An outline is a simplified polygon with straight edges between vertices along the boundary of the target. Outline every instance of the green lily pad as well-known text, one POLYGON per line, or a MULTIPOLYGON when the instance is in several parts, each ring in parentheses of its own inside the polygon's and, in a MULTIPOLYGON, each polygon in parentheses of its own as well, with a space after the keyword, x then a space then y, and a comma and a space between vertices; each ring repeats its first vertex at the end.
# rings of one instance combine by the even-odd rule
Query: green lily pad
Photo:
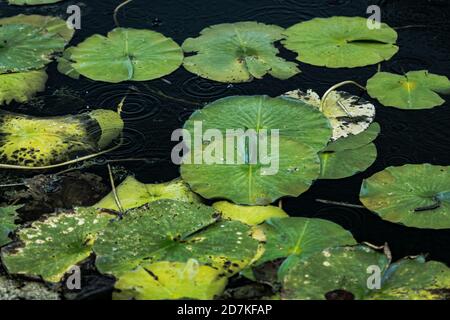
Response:
POLYGON ((62 56, 57 58, 58 63, 57 66, 57 70, 61 73, 73 79, 79 79, 81 75, 80 74, 80 73, 76 71, 72 65, 71 55, 74 48, 75 47, 70 47, 65 50, 62 56))
POLYGON ((245 267, 255 256, 259 242, 252 238, 250 227, 237 221, 221 221, 213 208, 198 204, 191 204, 184 202, 172 200, 159 200, 140 208, 130 210, 122 220, 110 224, 95 243, 94 250, 97 256, 96 265, 100 272, 120 276, 127 272, 131 271, 140 265, 161 261, 180 262, 186 262, 190 259, 197 259, 199 263, 213 266, 225 272, 227 276, 231 276, 245 267))
POLYGON ((2 165, 22 166, 35 168, 58 164, 80 156, 97 153, 113 143, 112 142, 122 134, 123 122, 119 114, 113 111, 99 109, 88 113, 72 116, 73 115, 58 117, 40 118, 0 111, 0 121, 2 125, 0 131, 0 161, 2 165))
POLYGON ((267 205, 284 196, 297 196, 309 189, 312 183, 319 175, 320 165, 317 153, 326 146, 331 136, 331 131, 328 120, 321 113, 302 102, 283 98, 270 98, 266 96, 236 96, 218 100, 193 114, 185 124, 185 128, 190 134, 192 140, 196 140, 196 125, 201 124, 204 132, 210 129, 221 134, 222 139, 206 139, 202 146, 197 145, 184 159, 181 169, 181 175, 194 191, 206 198, 220 198, 230 200, 237 204, 258 205, 267 205), (266 145, 268 151, 266 157, 257 156, 250 146, 244 146, 236 141, 244 141, 249 129, 258 134, 258 142, 260 149, 266 145), (197 159, 211 159, 212 150, 216 152, 216 158, 209 162, 198 162, 197 159), (277 141, 272 137, 278 129, 279 141, 279 148, 272 147, 277 141), (229 130, 242 130, 233 133, 229 130), (222 153, 222 157, 217 156, 218 152, 222 153), (267 139, 263 140, 264 132, 267 139))
POLYGON ((372 165, 376 161, 377 155, 377 149, 374 143, 372 143, 377 137, 380 132, 380 127, 378 123, 374 123, 365 131, 356 135, 349 135, 348 137, 339 139, 329 144, 324 150, 319 153, 321 160, 321 179, 339 179, 349 177, 364 171, 372 165))
POLYGON ((9 234, 14 231, 17 227, 15 223, 15 221, 18 217, 18 216, 16 211, 18 207, 12 206, 8 207, 0 207, 0 247, 12 241, 9 237, 9 234))
POLYGON ((269 261, 273 261, 282 258, 286 258, 278 271, 281 278, 298 259, 307 257, 326 248, 337 246, 352 245, 356 243, 351 233, 335 223, 326 220, 296 217, 288 218, 273 218, 266 221, 261 227, 266 237, 266 241, 264 254, 257 262, 258 265, 269 261))
POLYGON ((12 103, 12 101, 16 101, 20 103, 26 102, 32 98, 37 92, 45 91, 45 84, 48 77, 45 70, 40 70, 15 73, 0 74, 0 105, 12 103))
POLYGON ((450 228, 450 171, 449 167, 426 164, 419 165, 407 165, 399 167, 390 167, 374 175, 363 182, 360 194, 360 200, 367 208, 377 213, 384 219, 392 222, 399 223, 412 227, 438 229, 446 229, 450 228))
POLYGON ((68 42, 71 40, 75 32, 75 30, 68 27, 66 21, 62 19, 57 17, 37 15, 28 15, 20 14, 15 16, 3 18, 0 19, 0 25, 12 24, 16 24, 31 25, 45 31, 49 33, 56 34, 64 38, 68 42))
POLYGON ((199 265, 197 261, 190 259, 187 263, 173 262, 167 262, 163 261, 137 268, 136 270, 126 273, 119 278, 114 287, 121 291, 114 294, 114 299, 160 300, 175 299, 189 299, 210 300, 219 295, 223 292, 228 281, 221 271, 209 266, 199 265))
POLYGON ((299 23, 289 28, 285 32, 286 40, 282 41, 286 48, 298 53, 297 59, 302 62, 318 66, 323 66, 331 68, 349 68, 360 67, 379 63, 383 61, 388 60, 398 52, 399 48, 395 45, 398 37, 396 31, 383 22, 378 29, 369 29, 367 26, 367 18, 359 17, 342 17, 338 16, 329 18, 317 18, 304 22, 299 23))
MULTIPOLYGON (((128 176, 116 189, 117 195, 124 210, 140 207, 145 204, 162 199, 169 199, 194 203, 200 202, 200 198, 190 190, 189 186, 183 181, 181 179, 177 179, 170 182, 158 184, 145 184, 138 181, 132 176, 128 176)), ((109 209, 118 211, 119 209, 115 201, 113 193, 112 192, 93 206, 98 208, 109 209)))
POLYGON ((441 98, 439 94, 450 94, 450 82, 447 77, 429 73, 425 70, 419 71, 411 71, 404 75, 400 75, 384 72, 379 72, 367 81, 367 89, 370 96, 379 100, 385 106, 390 107, 394 107, 402 109, 429 109, 444 104, 445 100, 441 98))
MULTIPOLYGON (((355 96, 343 91, 332 91, 328 96, 324 104, 322 113, 328 118, 333 129, 333 141, 350 136, 357 135, 368 129, 375 117, 376 110, 374 105, 359 97, 355 96)), ((310 89, 306 93, 300 90, 296 90, 285 93, 282 97, 286 97, 300 100, 320 110, 321 100, 320 96, 315 92, 310 89)))
POLYGON ((21 242, 21 247, 14 246, 10 248, 7 247, 2 250, 2 261, 10 274, 21 274, 29 276, 40 276, 45 280, 51 282, 58 282, 70 268, 90 256, 92 252, 92 247, 99 231, 106 227, 112 216, 95 210, 91 208, 79 208, 73 213, 63 213, 55 216, 51 216, 43 221, 34 222, 29 228, 22 229, 18 232, 18 236, 21 242))
POLYGON ((150 30, 143 30, 127 28, 117 28, 109 32, 106 37, 97 34, 90 37, 75 47, 70 48, 70 53, 71 65, 77 72, 86 77, 94 80, 115 83, 131 80, 136 81, 145 81, 159 78, 169 74, 176 70, 181 64, 183 60, 183 54, 181 49, 177 43, 161 34, 150 30))
POLYGON ((249 225, 256 225, 260 224, 266 220, 270 218, 283 218, 288 217, 287 213, 279 207, 273 206, 244 206, 238 205, 225 201, 221 201, 213 204, 213 208, 220 212, 223 218, 232 220, 236 220, 245 223, 249 225))
POLYGON ((406 258, 396 263, 389 265, 389 258, 364 246, 355 247, 331 248, 315 254, 305 259, 300 260, 290 269, 283 282, 282 298, 293 300, 348 300, 352 299, 361 300, 424 300, 443 299, 450 286, 450 269, 440 262, 425 262, 424 257, 412 258, 406 258), (379 289, 369 286, 372 282, 370 278, 378 268, 380 281, 379 289))
POLYGON ((7 0, 8 3, 14 5, 21 5, 19 6, 26 5, 41 5, 57 3, 63 0, 7 0))
POLYGON ((32 25, 22 24, 7 24, 5 25, 0 25, 0 74, 15 72, 20 72, 38 69, 42 69, 47 64, 51 61, 52 53, 63 51, 65 44, 65 40, 57 34, 48 32, 32 25))
POLYGON ((277 56, 279 52, 273 43, 285 38, 282 34, 284 29, 278 26, 254 22, 240 22, 231 24, 222 24, 211 26, 203 30, 198 38, 189 38, 181 46, 186 53, 195 53, 195 55, 186 57, 184 61, 184 67, 189 71, 202 77, 220 82, 231 83, 248 82, 255 78, 259 79, 268 74, 280 79, 287 79, 300 72, 295 63, 287 61, 277 56))

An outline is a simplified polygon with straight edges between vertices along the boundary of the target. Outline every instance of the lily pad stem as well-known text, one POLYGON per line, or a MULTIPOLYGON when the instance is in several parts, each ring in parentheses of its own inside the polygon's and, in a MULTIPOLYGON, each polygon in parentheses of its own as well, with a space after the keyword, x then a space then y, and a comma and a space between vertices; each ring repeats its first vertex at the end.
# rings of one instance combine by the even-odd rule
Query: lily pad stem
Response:
POLYGON ((364 209, 367 208, 362 205, 351 204, 343 202, 329 201, 331 200, 316 199, 317 202, 325 204, 337 205, 340 206, 352 208, 364 209))
POLYGON ((117 16, 119 10, 129 3, 133 1, 134 0, 128 0, 124 2, 117 6, 114 11, 113 18, 116 26, 119 27, 120 27, 117 16))
MULTIPOLYGON (((330 94, 337 89, 345 85, 352 84, 356 86, 365 91, 366 91, 366 88, 356 82, 352 81, 348 80, 350 81, 346 81, 336 84, 326 91, 321 100, 320 107, 319 111, 320 110, 322 113, 327 99, 330 94)), ((345 107, 342 103, 338 103, 338 104, 348 116, 352 116, 345 107)))
POLYGON ((107 166, 110 180, 115 202, 118 208, 121 215, 124 213, 124 210, 122 206, 115 187, 114 179, 111 167, 109 163, 108 162, 107 166))

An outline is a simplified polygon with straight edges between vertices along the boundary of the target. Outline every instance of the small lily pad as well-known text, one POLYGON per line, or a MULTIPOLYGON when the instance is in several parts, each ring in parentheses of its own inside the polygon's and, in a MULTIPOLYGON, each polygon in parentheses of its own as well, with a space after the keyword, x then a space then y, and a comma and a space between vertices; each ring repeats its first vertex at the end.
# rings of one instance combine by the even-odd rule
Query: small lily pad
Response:
POLYGON ((79 208, 73 213, 63 213, 55 216, 51 216, 43 221, 34 222, 29 228, 22 229, 17 232, 21 244, 18 248, 16 245, 4 248, 2 252, 2 261, 10 274, 20 274, 30 276, 39 276, 49 282, 58 282, 70 268, 90 256, 93 244, 97 237, 98 232, 106 226, 112 217, 111 215, 99 212, 91 208, 79 208))
POLYGON ((273 218, 266 221, 261 227, 266 237, 265 251, 262 257, 258 260, 257 265, 261 264, 265 262, 272 261, 282 258, 286 258, 280 268, 278 273, 281 277, 298 259, 310 256, 310 255, 332 246, 337 246, 352 245, 356 243, 351 233, 335 223, 326 220, 296 217, 288 218, 273 218))
POLYGON ((363 182, 360 194, 360 200, 367 208, 379 214, 382 218, 395 223, 400 223, 410 227, 440 229, 446 229, 450 228, 450 171, 449 167, 426 164, 419 165, 407 165, 399 167, 390 167, 382 171, 377 173, 363 182))
POLYGON ((404 75, 400 75, 384 72, 379 72, 367 81, 367 89, 370 96, 377 99, 385 106, 390 107, 394 107, 402 109, 429 109, 444 104, 445 100, 441 98, 439 94, 450 94, 450 82, 447 77, 429 73, 426 70, 414 71, 409 72, 404 75))
POLYGON ((450 286, 450 269, 442 263, 432 261, 427 263, 423 257, 401 259, 398 263, 390 264, 389 258, 382 254, 363 246, 326 249, 307 258, 299 260, 288 272, 283 282, 282 298, 294 300, 394 300, 426 300, 443 299, 450 286), (377 285, 374 277, 378 276, 379 282, 377 285))
POLYGON ((117 28, 109 32, 106 37, 97 34, 90 37, 75 47, 70 48, 70 52, 71 66, 79 73, 93 80, 114 83, 131 80, 136 81, 144 81, 156 79, 169 74, 176 70, 181 64, 183 60, 183 54, 181 49, 177 43, 161 34, 150 30, 143 30, 127 28, 117 28))
POLYGON ((12 241, 9 237, 9 234, 14 231, 17 227, 15 223, 15 221, 18 217, 18 216, 16 211, 18 207, 12 206, 8 207, 0 207, 0 247, 12 241))
POLYGON ((398 52, 399 48, 395 45, 398 37, 396 31, 384 23, 379 24, 381 28, 369 29, 367 25, 367 18, 359 17, 339 17, 317 18, 304 22, 299 23, 289 28, 285 32, 286 40, 282 41, 286 48, 298 53, 297 59, 302 62, 318 66, 323 66, 331 68, 348 68, 361 67, 378 63, 383 61, 388 60, 398 52))
MULTIPOLYGON (((343 91, 332 91, 328 96, 324 104, 322 113, 328 118, 333 129, 333 141, 350 136, 359 134, 367 130, 374 120, 376 111, 374 105, 360 97, 352 95, 343 91)), ((320 110, 321 102, 321 98, 316 92, 309 90, 305 93, 300 90, 295 90, 286 93, 282 96, 290 98, 298 99, 320 110)))
POLYGON ((160 300, 175 299, 189 299, 210 300, 219 295, 223 292, 228 281, 223 272, 209 266, 199 265, 197 261, 190 259, 187 263, 162 261, 140 267, 133 271, 123 274, 116 283, 115 288, 121 291, 114 294, 114 299, 160 300))
POLYGON ((72 63, 71 57, 74 47, 70 47, 65 50, 62 56, 57 58, 58 63, 57 66, 57 70, 61 73, 73 79, 79 79, 80 77, 80 73, 73 68, 72 63))
POLYGON ((250 263, 257 251, 258 241, 252 238, 250 227, 237 221, 221 221, 219 216, 213 208, 198 204, 191 204, 184 202, 172 200, 159 200, 140 208, 130 210, 122 219, 111 224, 106 228, 94 245, 94 250, 97 256, 96 265, 100 272, 112 274, 120 277, 125 273, 133 270, 140 265, 161 261, 180 262, 186 262, 190 259, 195 259, 201 264, 210 265, 223 271, 228 276, 234 275, 250 263))
POLYGON ((45 90, 45 84, 48 77, 45 70, 40 70, 15 73, 0 74, 0 105, 8 104, 14 101, 21 103, 27 102, 29 100, 37 93, 45 90))
POLYGON ((40 28, 27 24, 6 24, 0 26, 0 74, 15 72, 20 72, 38 69, 42 69, 47 64, 51 61, 52 55, 56 52, 62 52, 65 45, 65 40, 60 36, 54 33, 50 33, 40 28))
MULTIPOLYGON (((192 192, 187 184, 179 178, 170 182, 158 184, 145 184, 138 181, 132 176, 128 176, 116 189, 117 194, 123 209, 126 210, 139 207, 145 204, 162 199, 169 199, 194 203, 200 202, 200 198, 196 194, 192 192)), ((99 208, 115 210, 119 210, 115 201, 113 193, 112 192, 93 206, 99 208)))
POLYGON ((240 221, 249 225, 256 225, 260 224, 266 220, 270 218, 283 218, 288 217, 287 213, 279 207, 269 205, 265 206, 246 206, 236 205, 232 203, 225 201, 221 201, 213 204, 213 208, 220 212, 223 218, 227 219, 240 221))
POLYGON ((196 53, 185 58, 184 67, 189 71, 202 77, 220 82, 231 83, 248 82, 255 78, 260 79, 269 74, 276 78, 287 79, 300 72, 295 63, 287 61, 277 56, 279 52, 273 43, 285 38, 282 34, 284 29, 278 26, 254 22, 240 22, 231 24, 222 24, 211 26, 203 30, 198 38, 189 38, 181 46, 186 53, 196 53))

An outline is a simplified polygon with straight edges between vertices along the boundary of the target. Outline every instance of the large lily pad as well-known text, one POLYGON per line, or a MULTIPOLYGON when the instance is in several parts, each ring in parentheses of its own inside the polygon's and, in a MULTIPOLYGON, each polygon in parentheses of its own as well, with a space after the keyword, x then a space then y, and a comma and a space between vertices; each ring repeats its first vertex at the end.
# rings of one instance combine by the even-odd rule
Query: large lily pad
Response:
POLYGON ((260 224, 266 220, 270 218, 283 218, 288 217, 287 213, 282 209, 278 207, 269 205, 265 206, 244 206, 238 205, 225 201, 221 201, 213 204, 213 208, 220 212, 223 218, 227 219, 240 221, 249 225, 256 225, 260 224))
POLYGON ((205 133, 210 128, 221 134, 222 139, 212 139, 195 148, 185 158, 181 168, 181 173, 184 180, 189 183, 193 190, 206 198, 225 198, 238 204, 259 205, 266 205, 283 196, 297 196, 307 190, 319 174, 320 165, 317 153, 326 146, 331 136, 331 131, 328 120, 318 111, 302 102, 283 98, 270 98, 266 96, 237 96, 218 100, 193 114, 185 125, 193 140, 196 135, 196 125, 201 124, 205 133), (267 145, 268 154, 266 158, 256 156, 248 146, 239 148, 237 141, 245 139, 246 130, 254 130, 258 135, 259 147, 267 145), (221 153, 227 157, 219 157, 210 163, 198 163, 195 159, 205 159, 213 153, 211 149, 221 153), (275 129, 279 131, 278 149, 270 146, 277 140, 272 138, 275 129), (267 140, 261 139, 265 129, 267 140), (230 130, 241 130, 241 133, 231 133, 230 130))
POLYGON ((15 221, 18 217, 16 211, 17 207, 12 206, 8 207, 0 207, 0 246, 2 246, 12 241, 9 237, 9 234, 14 231, 17 227, 15 223, 15 221))
POLYGON ((16 101, 20 103, 26 102, 32 98, 37 92, 45 91, 45 84, 48 77, 45 70, 40 70, 15 73, 0 74, 0 105, 4 104, 8 104, 13 101, 16 101))
POLYGON ((199 265, 197 261, 190 259, 187 263, 173 262, 167 262, 163 261, 137 268, 136 270, 126 273, 119 278, 115 286, 120 292, 114 294, 114 299, 160 300, 175 299, 189 299, 210 300, 219 295, 223 292, 228 281, 221 271, 209 266, 199 265))
POLYGON ((450 288, 450 269, 440 262, 426 262, 423 257, 404 259, 389 266, 389 257, 362 246, 356 247, 332 248, 315 254, 305 259, 300 260, 290 269, 283 282, 282 298, 287 299, 328 300, 347 299, 361 299, 390 300, 441 299, 445 298, 445 292, 450 288), (380 289, 370 288, 368 284, 374 270, 378 270, 381 284, 380 289))
POLYGON ((450 228, 450 167, 438 166, 427 164, 420 165, 407 165, 399 167, 390 167, 374 175, 363 182, 360 194, 360 200, 367 208, 379 214, 382 218, 392 222, 399 223, 412 227, 439 229, 445 229, 450 228))
POLYGON ((60 36, 29 24, 6 24, 0 26, 0 73, 20 72, 43 68, 46 64, 50 62, 53 53, 64 50, 65 40, 60 36))
POLYGON ((256 263, 261 264, 265 262, 272 261, 282 258, 286 258, 277 273, 281 276, 289 269, 298 259, 307 257, 326 248, 337 246, 352 245, 356 243, 351 233, 335 223, 326 220, 318 219, 295 217, 288 218, 273 218, 268 220, 261 226, 266 238, 265 250, 263 255, 256 263))
POLYGON ((73 116, 69 116, 45 118, 39 118, 5 112, 0 113, 1 130, 0 141, 0 162, 5 165, 32 167, 41 167, 61 163, 82 155, 92 154, 100 151, 111 144, 121 134, 123 127, 123 122, 119 115, 114 111, 98 109, 89 113, 73 116))
MULTIPOLYGON (((374 105, 359 97, 355 96, 343 91, 332 91, 328 96, 324 104, 322 112, 329 120, 333 129, 333 133, 332 140, 334 141, 348 136, 357 135, 367 130, 370 125, 374 120, 376 111, 374 105)), ((308 89, 306 93, 300 90, 295 90, 286 93, 282 96, 300 100, 320 110, 321 104, 321 97, 315 92, 308 89)))
POLYGON ((190 259, 198 260, 202 264, 206 264, 218 268, 230 276, 244 268, 255 256, 259 242, 252 238, 250 227, 237 221, 224 221, 218 220, 220 216, 212 208, 199 204, 191 204, 184 202, 172 200, 159 200, 140 208, 130 210, 123 219, 110 224, 95 243, 94 250, 97 256, 96 266, 103 273, 109 273, 118 276, 133 270, 141 264, 161 261, 186 262, 190 259))
POLYGON ((237 22, 239 23, 214 25, 203 30, 198 38, 189 38, 181 46, 186 53, 196 53, 195 55, 186 57, 183 66, 189 71, 202 77, 221 82, 230 83, 246 82, 258 78, 262 78, 267 74, 280 79, 287 79, 300 72, 295 63, 289 62, 277 56, 279 52, 273 43, 284 38, 282 34, 284 29, 278 26, 254 22, 237 22))
POLYGON ((107 225, 112 216, 95 210, 91 208, 79 208, 73 213, 63 213, 55 216, 51 216, 43 221, 34 222, 29 228, 22 229, 18 232, 18 236, 21 242, 21 247, 14 246, 4 248, 2 252, 2 261, 9 273, 16 274, 21 274, 31 276, 40 276, 45 280, 51 282, 58 282, 70 268, 87 258, 92 252, 92 247, 99 231, 107 225))
POLYGON ((115 83, 129 80, 138 81, 144 81, 159 78, 173 72, 181 65, 183 58, 183 54, 181 49, 177 43, 161 34, 150 30, 143 30, 127 28, 117 28, 109 32, 106 37, 97 34, 90 37, 75 47, 70 48, 71 52, 70 57, 72 61, 71 65, 77 72, 93 80, 115 83))
POLYGON ((19 6, 26 5, 41 5, 57 3, 63 0, 7 0, 9 4, 16 5, 21 5, 19 6))
POLYGON ((414 71, 409 72, 404 75, 400 75, 384 72, 379 72, 367 81, 367 89, 370 96, 377 99, 385 106, 403 109, 429 109, 444 104, 445 100, 440 97, 439 94, 450 94, 450 82, 447 77, 429 73, 426 70, 414 71))
POLYGON ((75 30, 68 27, 66 21, 62 19, 57 17, 37 15, 28 15, 20 14, 18 15, 4 18, 0 19, 0 25, 13 24, 18 24, 31 25, 38 28, 43 31, 49 33, 56 34, 64 38, 68 43, 74 35, 75 30))
MULTIPOLYGON (((200 202, 200 198, 190 190, 189 186, 183 181, 181 179, 177 179, 170 182, 158 184, 145 184, 138 181, 132 176, 128 176, 116 189, 117 195, 120 201, 122 209, 126 210, 139 207, 145 204, 162 199, 169 199, 193 203, 200 202)), ((112 192, 95 205, 95 207, 99 208, 115 210, 119 210, 116 203, 113 193, 112 192)))
POLYGON ((320 152, 321 166, 321 179, 339 179, 349 177, 364 171, 372 165, 376 161, 377 155, 377 148, 373 142, 380 132, 380 127, 378 123, 374 123, 365 131, 356 135, 351 135, 345 138, 342 138, 329 144, 324 150, 320 152))
POLYGON ((282 41, 285 47, 297 53, 299 61, 319 66, 325 66, 331 68, 347 68, 360 67, 375 64, 389 59, 397 53, 399 49, 395 44, 397 40, 397 32, 384 23, 380 24, 380 28, 370 29, 367 26, 367 18, 357 17, 333 17, 329 18, 317 18, 297 24, 285 30, 286 40, 282 41))

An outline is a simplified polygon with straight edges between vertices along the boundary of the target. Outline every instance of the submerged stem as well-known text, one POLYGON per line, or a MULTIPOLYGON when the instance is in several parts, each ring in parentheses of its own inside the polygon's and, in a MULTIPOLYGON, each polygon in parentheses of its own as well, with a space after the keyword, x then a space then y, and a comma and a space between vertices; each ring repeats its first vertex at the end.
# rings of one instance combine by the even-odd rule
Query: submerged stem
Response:
POLYGON ((114 179, 112 171, 110 164, 107 164, 108 172, 113 194, 115 202, 119 210, 120 214, 123 214, 124 212, 124 211, 117 193, 114 181, 114 179))
POLYGON ((117 15, 120 9, 122 8, 129 3, 133 1, 134 0, 128 0, 124 2, 117 6, 114 11, 113 18, 116 26, 119 27, 120 27, 118 20, 117 15))
POLYGON ((343 202, 329 201, 331 200, 316 199, 317 202, 325 204, 330 204, 335 205, 352 208, 365 209, 365 207, 361 205, 351 204, 343 202))

